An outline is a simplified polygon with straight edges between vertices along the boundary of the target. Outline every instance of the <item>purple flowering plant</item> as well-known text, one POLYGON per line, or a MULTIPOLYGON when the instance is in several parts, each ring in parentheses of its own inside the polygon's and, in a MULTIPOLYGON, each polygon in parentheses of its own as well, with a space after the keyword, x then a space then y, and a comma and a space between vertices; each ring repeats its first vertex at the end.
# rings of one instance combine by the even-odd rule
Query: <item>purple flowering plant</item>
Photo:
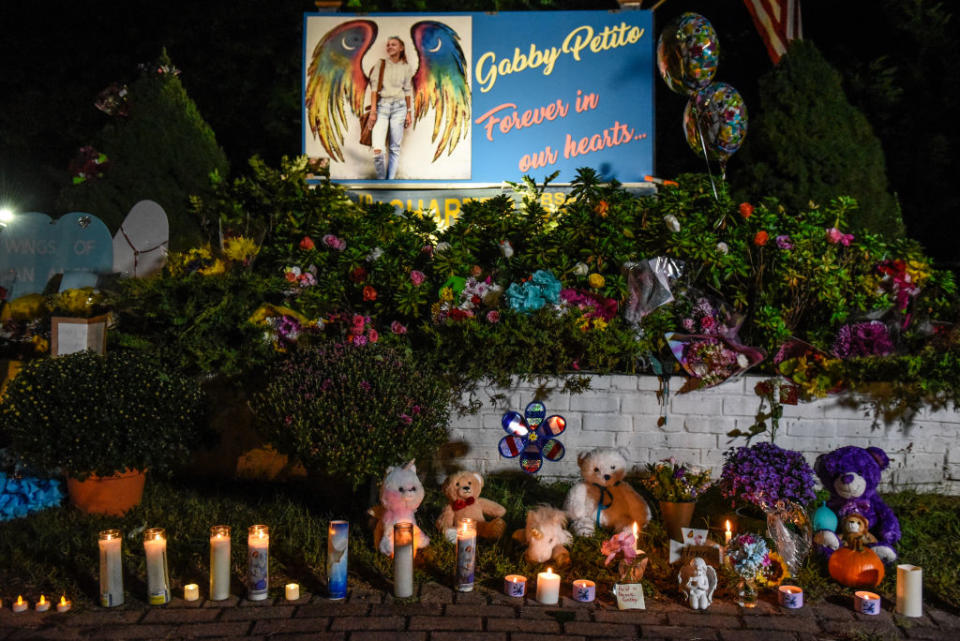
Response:
POLYGON ((647 465, 647 476, 641 480, 644 486, 657 501, 688 502, 694 501, 711 486, 710 469, 703 469, 696 466, 691 466, 678 462, 675 458, 672 457, 647 465))
POLYGON ((795 451, 782 449, 771 442, 760 442, 748 447, 732 448, 725 453, 725 458, 719 483, 724 497, 763 508, 779 501, 793 501, 804 506, 815 498, 814 488, 815 480, 813 471, 802 454, 795 451))
POLYGON ((887 327, 884 323, 877 320, 843 325, 838 332, 832 347, 832 351, 837 357, 842 358, 873 356, 884 356, 893 353, 895 349, 894 344, 887 327))

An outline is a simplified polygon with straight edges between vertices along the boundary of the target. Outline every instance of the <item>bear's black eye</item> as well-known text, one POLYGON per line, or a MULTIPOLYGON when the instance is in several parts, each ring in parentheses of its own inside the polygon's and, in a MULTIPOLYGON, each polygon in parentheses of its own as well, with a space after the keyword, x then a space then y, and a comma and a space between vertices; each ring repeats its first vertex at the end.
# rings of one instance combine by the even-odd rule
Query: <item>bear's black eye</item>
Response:
POLYGON ((598 472, 600 471, 599 468, 595 467, 594 470, 594 472, 598 472))

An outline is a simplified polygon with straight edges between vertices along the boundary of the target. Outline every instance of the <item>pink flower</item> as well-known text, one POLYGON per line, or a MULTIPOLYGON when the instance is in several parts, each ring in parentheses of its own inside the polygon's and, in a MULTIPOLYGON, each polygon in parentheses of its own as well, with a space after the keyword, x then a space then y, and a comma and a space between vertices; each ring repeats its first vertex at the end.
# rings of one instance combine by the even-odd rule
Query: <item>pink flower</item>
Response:
POLYGON ((315 276, 311 272, 306 272, 300 275, 299 280, 300 285, 304 287, 316 285, 317 283, 315 276))
POLYGON ((416 286, 420 286, 424 281, 426 277, 424 273, 420 271, 416 270, 412 270, 409 275, 412 283, 416 286))
POLYGON ((617 555, 622 552, 625 560, 630 561, 636 557, 636 540, 632 532, 628 530, 624 530, 605 541, 601 545, 601 553, 606 555, 605 565, 609 565, 617 555))
POLYGON ((367 331, 367 336, 371 344, 372 343, 376 343, 379 338, 379 333, 374 329, 372 328, 367 331))
POLYGON ((849 246, 854 239, 853 234, 845 234, 835 227, 827 229, 827 240, 832 244, 840 244, 844 246, 849 246))
POLYGON ((299 247, 301 250, 308 251, 314 249, 315 245, 313 240, 309 236, 305 236, 299 243, 299 247))
POLYGON ((486 317, 487 322, 491 324, 495 324, 499 322, 500 318, 500 312, 497 310, 491 310, 487 312, 486 317))
POLYGON ((407 328, 402 324, 398 321, 393 321, 390 326, 391 332, 397 335, 402 335, 407 333, 407 328))
POLYGON ((328 247, 335 250, 339 251, 343 251, 346 247, 346 242, 332 234, 327 234, 322 237, 322 242, 328 247))
POLYGON ((421 252, 426 254, 432 257, 434 252, 434 250, 433 246, 429 245, 425 245, 421 248, 421 252))

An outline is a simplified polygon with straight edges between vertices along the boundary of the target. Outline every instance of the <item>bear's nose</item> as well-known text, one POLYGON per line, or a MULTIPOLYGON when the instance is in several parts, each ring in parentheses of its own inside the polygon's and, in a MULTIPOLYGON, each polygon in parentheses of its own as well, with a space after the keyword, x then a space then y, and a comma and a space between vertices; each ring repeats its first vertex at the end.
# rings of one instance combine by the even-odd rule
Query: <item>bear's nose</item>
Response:
POLYGON ((609 481, 611 477, 611 475, 607 474, 604 475, 604 480, 609 481))
POLYGON ((855 476, 851 473, 847 473, 849 474, 845 474, 842 478, 843 483, 848 485, 854 482, 855 476))

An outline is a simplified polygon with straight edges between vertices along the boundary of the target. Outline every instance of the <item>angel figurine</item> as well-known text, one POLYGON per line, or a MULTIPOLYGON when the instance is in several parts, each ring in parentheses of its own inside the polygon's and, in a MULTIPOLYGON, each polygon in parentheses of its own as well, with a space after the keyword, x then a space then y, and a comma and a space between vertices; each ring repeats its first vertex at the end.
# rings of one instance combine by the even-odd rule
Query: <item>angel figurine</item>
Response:
POLYGON ((713 595, 718 583, 715 569, 707 564, 701 557, 695 557, 682 567, 678 575, 678 582, 681 590, 688 601, 691 608, 696 609, 706 609, 711 605, 713 595))

